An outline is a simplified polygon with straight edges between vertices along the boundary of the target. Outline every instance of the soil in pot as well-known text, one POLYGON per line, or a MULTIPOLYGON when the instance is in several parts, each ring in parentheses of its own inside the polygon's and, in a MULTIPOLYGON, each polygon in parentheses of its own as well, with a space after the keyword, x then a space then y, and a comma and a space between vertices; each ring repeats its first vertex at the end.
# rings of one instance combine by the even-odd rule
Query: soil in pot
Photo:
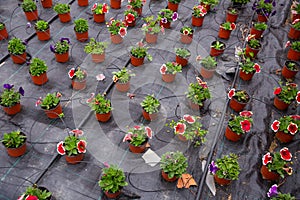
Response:
POLYGON ((290 48, 288 52, 287 57, 289 60, 297 61, 300 60, 300 52, 298 51, 296 51, 291 48, 290 48))
POLYGON ((52 0, 41 0, 41 1, 43 8, 51 8, 53 3, 52 0))
POLYGON ((290 26, 290 30, 288 34, 288 38, 296 40, 300 38, 300 30, 295 29, 294 27, 290 26))
POLYGON ((82 90, 86 88, 86 79, 80 81, 76 80, 72 80, 72 88, 75 90, 82 90))
POLYGON ((260 39, 261 38, 264 31, 262 30, 258 30, 254 28, 256 27, 252 27, 250 33, 252 36, 253 34, 255 39, 260 39))
POLYGON ((246 45, 245 55, 250 58, 256 58, 257 55, 260 49, 261 48, 256 49, 252 48, 248 45, 246 45))
POLYGON ((111 39, 112 43, 117 44, 119 44, 123 42, 123 38, 118 34, 116 35, 111 35, 111 39))
POLYGON ((215 57, 220 55, 224 53, 226 47, 225 43, 221 43, 225 46, 224 47, 223 49, 216 49, 213 45, 217 44, 216 43, 216 42, 215 40, 212 44, 211 42, 210 55, 211 56, 215 57))
POLYGON ((165 82, 169 83, 174 82, 176 75, 177 74, 162 74, 162 80, 165 82))
POLYGON ((70 21, 71 21, 71 17, 70 12, 69 13, 59 14, 58 13, 59 18, 62 23, 66 23, 70 21))
POLYGON ((76 39, 81 42, 84 42, 88 40, 88 31, 82 33, 78 32, 75 32, 76 36, 76 39))
POLYGON ((34 11, 28 12, 24 12, 28 21, 34 21, 38 20, 38 13, 37 9, 34 11))
POLYGON ((248 102, 238 102, 236 98, 232 97, 232 99, 231 99, 229 104, 230 108, 232 108, 234 111, 239 112, 243 110, 249 101, 248 99, 248 102))
POLYGON ((69 59, 69 52, 68 52, 61 54, 55 53, 56 61, 62 63, 64 63, 68 61, 69 59))
POLYGON ((233 14, 228 11, 227 10, 226 21, 228 22, 235 23, 238 17, 238 13, 234 14, 233 14))
POLYGON ((181 34, 181 37, 180 41, 185 44, 189 44, 192 43, 193 38, 193 34, 187 35, 181 34))
POLYGON ((218 37, 224 39, 229 39, 230 38, 231 30, 226 30, 221 27, 220 26, 218 37))
POLYGON ((292 61, 286 61, 284 67, 283 67, 281 72, 283 77, 287 79, 293 79, 296 75, 299 69, 298 64, 292 61), (287 67, 287 66, 289 62, 291 62, 295 64, 295 70, 292 70, 287 67))
MULTIPOLYGON (((24 155, 26 152, 26 137, 25 140, 24 144, 23 144, 17 148, 6 148, 8 155, 12 157, 18 157, 24 155)), ((26 134, 22 133, 20 134, 24 135, 26 134)))
POLYGON ((120 9, 121 7, 121 0, 110 0, 110 7, 113 9, 120 9))
POLYGON ((146 147, 148 140, 148 138, 144 143, 139 146, 135 146, 129 143, 129 148, 132 153, 141 153, 145 152, 145 151, 147 147, 146 147))
POLYGON ((172 3, 168 1, 168 9, 172 10, 173 12, 177 12, 179 4, 172 3))
POLYGON ((108 192, 104 192, 104 194, 105 194, 107 198, 111 199, 115 199, 116 198, 121 194, 121 189, 120 191, 113 193, 108 192))
POLYGON ((37 35, 39 40, 42 41, 46 41, 50 39, 50 28, 48 28, 48 29, 44 31, 40 31, 36 30, 37 35))
POLYGON ((125 92, 129 91, 130 87, 130 82, 129 81, 125 83, 122 83, 116 82, 116 89, 120 92, 125 92))
POLYGON ((91 54, 92 60, 94 63, 100 63, 104 61, 105 59, 105 53, 101 54, 91 54))
POLYGON ((157 119, 158 117, 158 113, 153 113, 151 114, 147 113, 143 108, 142 114, 145 119, 149 121, 153 121, 157 119))
POLYGON ((95 14, 94 12, 93 16, 94 22, 99 23, 105 22, 105 14, 104 13, 102 14, 95 14))
POLYGON ((257 21, 260 22, 267 22, 268 20, 268 19, 265 15, 259 14, 256 16, 258 17, 257 21))
POLYGON ((152 43, 150 44, 157 43, 158 35, 159 34, 154 34, 146 33, 145 35, 145 39, 147 43, 152 43))
POLYGON ((180 57, 181 56, 176 55, 176 63, 180 64, 182 67, 186 66, 188 63, 188 59, 180 57))
POLYGON ((246 81, 250 81, 254 75, 254 71, 253 73, 249 73, 247 74, 240 69, 239 73, 239 77, 243 80, 246 81))
POLYGON ((144 61, 144 57, 142 58, 138 58, 131 55, 130 57, 131 61, 131 64, 136 67, 142 65, 143 65, 144 61))
POLYGON ((88 0, 77 0, 79 6, 84 7, 89 5, 89 4, 88 0))
POLYGON ((5 27, 1 30, 0 31, 0 41, 8 38, 8 33, 6 27, 4 26, 5 27))
POLYGON ((160 21, 160 26, 162 26, 167 29, 170 29, 171 27, 171 22, 163 23, 160 21))
POLYGON ((201 76, 206 79, 211 79, 212 78, 214 74, 216 69, 213 69, 209 70, 203 67, 201 67, 200 72, 201 76))

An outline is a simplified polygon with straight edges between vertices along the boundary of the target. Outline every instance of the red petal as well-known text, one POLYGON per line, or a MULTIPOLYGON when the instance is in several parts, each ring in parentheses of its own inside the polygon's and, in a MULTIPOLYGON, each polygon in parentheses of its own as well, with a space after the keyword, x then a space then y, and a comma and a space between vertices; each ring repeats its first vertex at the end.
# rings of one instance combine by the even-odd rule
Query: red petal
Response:
POLYGON ((297 92, 296 100, 299 105, 300 103, 300 91, 297 92))
POLYGON ((187 126, 183 123, 178 123, 174 128, 176 133, 183 134, 184 134, 186 127, 187 126))
POLYGON ((277 95, 281 93, 282 89, 279 87, 274 90, 274 95, 277 95))
POLYGON ((256 73, 260 73, 261 69, 260 64, 259 66, 256 62, 255 65, 253 67, 255 68, 256 72, 256 73))
POLYGON ((65 155, 65 149, 63 145, 64 144, 62 140, 61 143, 60 141, 57 145, 57 152, 61 155, 65 155))
POLYGON ((165 74, 167 70, 167 68, 165 64, 163 64, 160 69, 160 73, 163 74, 165 74))
POLYGON ((68 73, 70 79, 72 79, 74 77, 75 73, 75 68, 71 68, 68 73))
POLYGON ((145 130, 148 137, 149 138, 151 139, 152 137, 152 129, 149 127, 145 127, 145 130))
POLYGON ((233 88, 229 91, 228 96, 228 98, 231 99, 235 94, 235 89, 233 88))
POLYGON ((119 33, 121 37, 124 37, 127 33, 126 28, 122 27, 121 29, 120 27, 119 33))
POLYGON ((141 127, 137 125, 133 127, 135 128, 133 129, 140 130, 141 127))
POLYGON ((195 122, 195 118, 193 116, 189 115, 185 115, 184 114, 183 119, 189 123, 189 124, 193 124, 195 122))
POLYGON ((280 126, 280 122, 277 120, 276 120, 272 123, 271 128, 274 132, 277 132, 278 131, 280 126))
POLYGON ((292 155, 289 151, 290 150, 286 147, 282 148, 280 151, 280 155, 283 160, 287 161, 291 161, 292 155))
POLYGON ((295 135, 297 133, 298 129, 298 128, 297 124, 291 122, 288 126, 287 129, 292 135, 295 135))
POLYGON ((77 149, 79 153, 85 153, 86 151, 86 141, 82 140, 80 140, 77 144, 77 149))
POLYGON ((29 195, 24 199, 27 200, 40 200, 35 196, 29 195))
POLYGON ((250 117, 254 114, 250 111, 243 111, 239 113, 241 115, 239 116, 246 117, 250 117))
POLYGON ((272 163, 272 157, 269 152, 268 153, 264 155, 262 159, 263 163, 263 165, 267 165, 268 163, 272 163))
POLYGON ((78 129, 73 129, 75 130, 71 130, 71 134, 72 132, 75 136, 79 137, 77 136, 81 136, 85 133, 83 131, 78 129))
POLYGON ((241 121, 240 123, 242 130, 246 132, 250 131, 251 128, 251 124, 249 120, 243 120, 245 121, 241 121))

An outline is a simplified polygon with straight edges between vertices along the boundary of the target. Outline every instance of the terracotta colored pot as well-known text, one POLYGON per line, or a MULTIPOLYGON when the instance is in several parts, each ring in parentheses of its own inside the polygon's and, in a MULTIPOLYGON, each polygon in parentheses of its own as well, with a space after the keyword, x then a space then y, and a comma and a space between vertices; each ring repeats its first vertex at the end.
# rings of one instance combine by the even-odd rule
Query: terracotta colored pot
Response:
POLYGON ((258 16, 258 20, 257 18, 258 22, 267 22, 268 20, 268 18, 264 15, 260 14, 256 15, 258 16))
POLYGON ((237 142, 242 136, 241 134, 239 135, 232 131, 230 127, 228 126, 227 125, 225 132, 225 137, 229 140, 235 142, 237 142))
POLYGON ((88 31, 81 33, 75 31, 76 37, 77 40, 81 42, 84 42, 88 40, 88 31))
POLYGON ((207 11, 208 13, 210 11, 211 5, 210 4, 206 4, 201 2, 200 5, 202 5, 207 11))
POLYGON ((43 8, 51 8, 52 6, 52 0, 41 0, 41 1, 43 8))
POLYGON ((143 4, 142 3, 142 7, 138 8, 133 8, 133 10, 137 12, 139 17, 140 16, 142 15, 143 4))
POLYGON ((129 91, 130 87, 130 81, 129 81, 125 83, 122 83, 116 82, 116 89, 120 92, 125 92, 129 91))
POLYGON ((100 23, 105 22, 105 13, 101 14, 95 14, 94 12, 93 17, 93 18, 96 23, 100 23))
POLYGON ((177 12, 179 4, 175 4, 168 1, 168 9, 172 10, 173 12, 177 12))
POLYGON ((64 63, 68 61, 69 59, 69 52, 68 52, 61 54, 55 53, 56 61, 62 63, 64 63))
POLYGON ((10 55, 12 59, 15 64, 24 64, 26 62, 26 58, 27 54, 25 51, 23 54, 19 55, 10 54, 10 55))
POLYGON ((105 192, 103 193, 105 194, 107 198, 111 199, 115 199, 121 194, 121 190, 115 193, 105 192))
POLYGON ((84 7, 89 5, 89 4, 88 0, 77 0, 79 6, 84 7))
POLYGON ((8 33, 6 28, 4 24, 4 28, 1 30, 0 31, 0 41, 8 38, 8 33))
POLYGON ((290 48, 288 52, 287 57, 289 60, 297 61, 300 60, 300 52, 298 51, 296 51, 291 48, 290 48))
POLYGON ((245 55, 250 58, 256 58, 257 55, 260 50, 260 48, 256 49, 252 48, 247 44, 246 46, 245 55), (253 53, 253 56, 250 55, 250 53, 253 53))
POLYGON ((180 64, 182 67, 186 66, 188 63, 188 59, 180 57, 181 56, 176 55, 176 63, 180 64))
POLYGON ((286 110, 289 106, 291 104, 288 104, 283 101, 276 95, 274 99, 274 106, 279 110, 286 110))
POLYGON ((162 26, 167 29, 170 29, 171 25, 171 22, 163 23, 160 21, 160 26, 162 26))
POLYGON ((181 38, 180 41, 185 44, 189 44, 192 43, 193 38, 193 34, 189 35, 187 35, 181 34, 181 38))
POLYGON ((254 38, 256 39, 260 39, 261 38, 264 31, 262 30, 258 30, 254 28, 256 27, 252 27, 250 33, 251 35, 255 35, 254 38))
POLYGON ((267 166, 263 165, 262 166, 260 171, 262 175, 262 178, 270 181, 275 181, 279 179, 280 175, 278 173, 274 172, 268 170, 267 166))
POLYGON ((192 16, 192 26, 199 27, 201 27, 203 25, 204 17, 198 17, 192 16))
POLYGON ((48 81, 47 74, 46 72, 44 73, 39 76, 32 76, 31 74, 31 78, 34 84, 37 85, 42 85, 44 84, 48 81))
POLYGON ((220 185, 222 186, 227 185, 229 185, 231 182, 232 181, 227 179, 221 178, 219 178, 215 173, 214 178, 214 180, 220 185))
POLYGON ((238 102, 233 96, 232 99, 231 99, 229 104, 230 108, 232 108, 234 111, 239 112, 243 110, 247 104, 248 103, 244 103, 238 102))
POLYGON ((300 38, 300 30, 295 29, 294 27, 290 26, 290 30, 288 34, 288 38, 296 40, 300 38))
POLYGON ((112 35, 111 33, 111 39, 112 43, 117 44, 119 44, 123 42, 123 38, 118 34, 116 35, 112 35))
POLYGON ((40 41, 46 41, 50 39, 50 28, 48 28, 48 29, 44 31, 40 31, 36 30, 37 36, 40 41))
POLYGON ((177 74, 162 74, 162 80, 165 82, 169 83, 174 82, 176 75, 177 74))
POLYGON ((131 55, 130 57, 131 61, 131 64, 136 67, 142 65, 143 65, 144 61, 144 57, 142 58, 137 58, 131 55))
POLYGON ((110 0, 110 7, 113 9, 120 9, 121 7, 121 0, 110 0))
POLYGON ((24 12, 26 17, 28 21, 33 21, 38 20, 38 13, 37 9, 34 11, 28 12, 24 12))
POLYGON ((162 173, 161 173, 164 180, 168 182, 175 182, 178 178, 174 176, 173 178, 169 178, 167 173, 165 173, 162 169, 162 173))
POLYGON ((178 134, 179 141, 180 140, 185 142, 186 141, 187 141, 186 137, 184 135, 178 134))
POLYGON ((240 69, 239 73, 239 77, 243 80, 246 81, 250 81, 252 78, 254 74, 254 71, 253 73, 249 73, 247 74, 240 69))
POLYGON ((219 49, 214 48, 213 45, 217 42, 215 41, 211 43, 210 53, 210 57, 211 56, 215 57, 220 55, 223 54, 224 50, 225 52, 226 47, 225 43, 223 43, 224 47, 224 48, 219 50, 219 49))
MULTIPOLYGON (((293 79, 296 75, 298 71, 298 65, 299 64, 295 63, 297 67, 297 70, 291 70, 288 68, 287 67, 287 63, 286 61, 284 66, 285 67, 283 67, 281 72, 283 77, 285 77, 287 79, 293 79)), ((294 61, 290 61, 288 62, 292 62, 294 61)))
POLYGON ((145 152, 147 143, 148 140, 146 140, 143 144, 139 146, 135 146, 129 143, 129 148, 132 153, 141 153, 145 152))
POLYGON ((12 157, 18 157, 24 155, 26 152, 26 138, 24 144, 17 148, 6 148, 8 155, 12 157))
POLYGON ((2 107, 4 111, 7 115, 14 115, 20 112, 21 111, 21 107, 22 107, 20 103, 18 103, 10 107, 8 107, 2 106, 2 107))
POLYGON ((236 14, 233 14, 228 11, 227 10, 226 21, 227 22, 235 23, 238 17, 238 16, 237 12, 236 14))
POLYGON ((65 157, 66 161, 70 164, 76 164, 83 160, 84 156, 84 153, 80 153, 80 154, 68 156, 69 155, 65 155, 65 157))
POLYGON ((204 106, 200 106, 200 105, 195 103, 190 100, 188 100, 188 104, 191 109, 197 111, 198 111, 204 106))
POLYGON ((292 21, 291 19, 292 22, 296 20, 296 19, 300 19, 300 14, 292 14, 292 21))
POLYGON ((158 113, 154 113, 150 114, 148 113, 143 109, 142 113, 144 118, 149 121, 153 121, 157 119, 158 117, 158 113))
POLYGON ((70 12, 69 13, 59 14, 58 15, 61 22, 64 23, 71 21, 71 17, 70 12))
POLYGON ((215 72, 215 69, 211 70, 209 70, 203 67, 201 67, 200 72, 201 76, 206 79, 208 79, 212 78, 215 72))
POLYGON ((231 32, 231 30, 226 30, 221 27, 220 26, 218 37, 224 39, 229 39, 231 32))
POLYGON ((158 34, 154 34, 146 33, 145 35, 145 39, 147 43, 156 43, 158 38, 158 34))
POLYGON ((102 114, 103 113, 96 113, 96 119, 101 122, 106 122, 110 119, 111 115, 111 110, 110 112, 102 114))
POLYGON ((86 88, 86 79, 82 80, 83 81, 79 81, 75 79, 73 80, 72 81, 72 86, 73 90, 82 90, 86 88))
POLYGON ((53 119, 59 118, 59 116, 62 112, 62 108, 60 103, 54 108, 49 110, 43 109, 46 114, 48 118, 53 119))
POLYGON ((100 63, 104 61, 105 59, 105 53, 101 54, 91 54, 92 60, 94 63, 100 63))
POLYGON ((287 143, 292 141, 294 137, 295 136, 288 133, 284 133, 283 131, 278 131, 275 136, 276 136, 277 139, 282 143, 287 143))

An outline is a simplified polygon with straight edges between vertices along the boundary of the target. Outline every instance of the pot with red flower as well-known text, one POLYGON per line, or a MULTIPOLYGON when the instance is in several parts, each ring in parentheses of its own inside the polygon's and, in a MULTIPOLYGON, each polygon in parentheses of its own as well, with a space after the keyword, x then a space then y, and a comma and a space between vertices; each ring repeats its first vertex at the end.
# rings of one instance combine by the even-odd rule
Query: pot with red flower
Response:
POLYGON ((74 20, 75 27, 74 25, 74 30, 76 35, 76 39, 81 42, 83 42, 87 40, 88 40, 88 28, 89 30, 88 21, 85 19, 81 18, 74 20))
POLYGON ((15 64, 24 64, 26 61, 26 57, 27 55, 26 50, 26 46, 23 41, 19 38, 15 38, 15 37, 11 39, 10 39, 8 43, 8 51, 10 54, 11 59, 12 59, 15 64))
POLYGON ((184 48, 175 48, 176 59, 176 63, 180 64, 183 67, 187 65, 188 64, 188 60, 191 55, 190 51, 188 49, 184 48))
POLYGON ((105 14, 109 12, 110 7, 105 3, 101 4, 102 3, 94 3, 91 9, 92 13, 93 11, 93 16, 94 22, 99 23, 105 22, 105 14))
POLYGON ((175 62, 168 62, 164 64, 160 67, 160 72, 162 75, 162 80, 165 82, 169 83, 174 82, 176 75, 179 71, 180 73, 182 69, 182 66, 179 64, 175 62))
POLYGON ((294 20, 290 26, 290 30, 288 34, 288 36, 291 40, 292 39, 296 40, 300 38, 300 19, 296 19, 295 22, 294 20))
POLYGON ((7 115, 14 115, 20 112, 21 110, 21 106, 20 99, 21 101, 21 96, 24 96, 24 89, 21 87, 20 86, 18 91, 15 91, 14 85, 8 84, 4 84, 3 87, 4 88, 1 94, 0 99, 0 104, 7 115))
POLYGON ((276 10, 274 8, 274 10, 272 9, 276 6, 276 2, 272 0, 267 0, 269 1, 263 0, 255 0, 253 4, 252 9, 256 12, 258 17, 257 21, 260 22, 267 22, 271 16, 272 16, 276 14, 276 10))
POLYGON ((235 23, 238 17, 239 12, 238 11, 236 8, 229 7, 227 10, 226 15, 226 21, 228 22, 235 23))
POLYGON ((48 81, 47 74, 48 67, 45 62, 45 61, 38 58, 33 58, 30 63, 29 68, 29 72, 32 80, 34 84, 38 85, 42 85, 46 83, 48 81))
POLYGON ((181 35, 181 37, 180 41, 185 44, 190 44, 192 42, 193 38, 193 34, 194 30, 191 28, 187 26, 183 26, 185 27, 182 27, 180 31, 181 35))
POLYGON ((123 142, 129 141, 129 148, 132 153, 142 153, 146 151, 147 145, 148 140, 152 138, 153 133, 151 128, 147 126, 139 126, 137 125, 132 128, 129 129, 128 132, 123 139, 123 142))
POLYGON ((86 44, 84 48, 85 53, 90 54, 91 54, 92 60, 95 63, 99 63, 104 61, 105 59, 105 49, 106 49, 108 45, 107 42, 99 42, 94 39, 96 38, 90 38, 90 39, 89 43, 86 44))
POLYGON ((152 16, 148 16, 142 19, 147 23, 144 23, 141 29, 144 33, 145 35, 145 39, 147 43, 155 43, 157 42, 158 34, 161 30, 164 34, 164 28, 159 26, 159 22, 156 18, 155 20, 153 14, 152 16))
POLYGON ((50 49, 54 54, 55 52, 55 57, 57 62, 64 63, 68 61, 69 59, 69 54, 70 42, 69 38, 61 38, 60 40, 55 43, 55 45, 50 45, 50 49))
POLYGON ((125 18, 124 20, 128 27, 134 27, 136 22, 137 16, 138 18, 138 14, 135 10, 131 9, 128 9, 124 11, 124 18, 125 18))
POLYGON ((207 11, 204 6, 200 5, 196 5, 193 7, 192 20, 192 26, 201 27, 203 25, 204 17, 207 13, 207 11))
POLYGON ((276 134, 276 138, 282 143, 287 143, 292 141, 295 134, 299 131, 300 127, 300 116, 298 115, 292 115, 290 116, 284 116, 282 117, 278 120, 274 120, 271 126, 271 128, 276 134))
POLYGON ((136 47, 132 47, 130 51, 130 56, 131 64, 136 67, 137 67, 144 64, 144 59, 146 56, 148 60, 151 61, 152 61, 152 56, 146 51, 148 51, 148 47, 146 47, 146 44, 141 43, 143 42, 138 42, 138 43, 136 47))
POLYGON ((254 63, 249 59, 251 58, 246 58, 246 60, 244 62, 240 63, 240 67, 239 76, 242 80, 247 81, 251 80, 254 74, 256 73, 260 73, 261 69, 261 66, 259 64, 255 63, 254 63))
POLYGON ((134 10, 138 13, 138 16, 141 16, 142 15, 143 3, 147 2, 145 1, 147 0, 128 0, 128 7, 132 8, 134 10))
POLYGON ((232 115, 232 118, 229 120, 228 125, 226 128, 225 135, 226 138, 231 141, 236 142, 242 137, 242 135, 250 131, 253 121, 251 117, 252 117, 252 112, 250 111, 243 111, 239 113, 239 116, 232 115))
POLYGON ((59 118, 63 116, 62 108, 60 102, 60 97, 62 96, 60 92, 56 92, 52 93, 48 93, 42 100, 41 96, 38 100, 37 99, 36 106, 40 105, 40 106, 44 111, 48 117, 48 118, 53 119, 59 118))
POLYGON ((4 133, 3 137, 1 141, 2 143, 5 147, 9 156, 14 157, 18 157, 24 155, 26 152, 26 140, 27 138, 25 134, 19 130, 15 131, 12 131, 8 133, 4 133))
POLYGON ((38 14, 36 2, 32 0, 23 0, 23 1, 21 5, 22 8, 25 14, 28 21, 34 21, 38 19, 38 14))
POLYGON ((210 165, 209 166, 209 170, 212 175, 214 175, 214 179, 219 185, 224 186, 228 185, 234 180, 238 180, 238 177, 240 173, 241 169, 238 162, 238 157, 236 154, 232 153, 228 154, 230 155, 225 155, 221 158, 216 159, 216 162, 212 161, 210 165))
POLYGON ((228 93, 228 97, 230 100, 229 105, 234 111, 238 112, 242 111, 247 104, 250 100, 250 96, 248 94, 245 90, 237 90, 236 92, 235 88, 232 88, 228 93))
POLYGON ((47 188, 40 186, 35 185, 37 184, 33 184, 33 186, 31 186, 27 187, 25 192, 17 199, 20 200, 51 200, 52 198, 52 194, 47 188))
POLYGON ((208 12, 213 8, 219 3, 219 0, 200 0, 200 5, 202 5, 207 11, 208 12))
POLYGON ((41 1, 43 8, 51 8, 53 3, 52 0, 41 0, 41 1))
POLYGON ((182 174, 186 173, 186 172, 188 165, 187 159, 182 152, 178 151, 174 152, 168 152, 164 153, 161 157, 160 163, 160 167, 162 171, 162 176, 165 181, 169 182, 173 182, 175 181, 182 176, 182 174))
POLYGON ((197 76, 197 83, 190 83, 186 95, 188 102, 189 105, 192 110, 200 110, 204 105, 205 100, 211 98, 211 95, 208 87, 206 82, 204 82, 199 78, 197 76))
POLYGON ((158 15, 157 19, 160 21, 160 26, 163 26, 165 28, 170 29, 171 25, 172 20, 173 21, 176 21, 178 18, 178 13, 173 11, 169 9, 161 9, 158 14, 158 15))
POLYGON ((294 1, 291 7, 291 21, 293 21, 297 19, 300 19, 300 5, 299 3, 295 1, 295 3, 294 1))
POLYGON ((8 38, 8 34, 5 24, 2 22, 0 22, 0 41, 8 38))
POLYGON ((177 12, 179 4, 181 1, 182 0, 168 0, 168 9, 172 10, 173 12, 177 12))
POLYGON ((203 78, 207 79, 211 79, 213 76, 215 72, 217 67, 217 63, 216 58, 211 56, 208 56, 202 59, 198 59, 201 65, 200 73, 203 78))
POLYGON ((235 30, 236 26, 235 23, 227 22, 226 22, 220 25, 220 27, 218 37, 223 39, 227 39, 225 40, 229 39, 231 32, 231 31, 235 30))
POLYGON ((125 67, 120 70, 116 72, 113 72, 113 81, 114 81, 116 85, 116 89, 120 92, 127 92, 130 88, 130 79, 133 75, 134 76, 136 75, 130 72, 132 71, 127 70, 125 67))
POLYGON ((66 161, 70 164, 76 164, 83 160, 84 156, 84 153, 86 153, 86 146, 87 144, 84 138, 78 138, 84 134, 83 131, 76 129, 71 131, 67 137, 65 137, 64 141, 60 141, 57 145, 57 150, 58 154, 62 155, 66 155, 65 156, 66 161))
POLYGON ((257 55, 261 48, 261 44, 260 41, 254 38, 254 35, 249 35, 246 40, 247 42, 245 53, 245 57, 246 56, 252 59, 256 58, 257 55))
POLYGON ((210 48, 211 46, 210 51, 210 56, 215 57, 221 55, 222 55, 226 48, 226 47, 225 43, 224 43, 220 41, 216 40, 217 41, 212 42, 210 48))
POLYGON ((83 7, 90 5, 89 4, 88 0, 77 0, 78 6, 83 7))
POLYGON ((126 23, 120 20, 116 20, 112 18, 111 18, 109 22, 107 22, 108 31, 110 32, 110 35, 112 43, 117 44, 121 43, 123 41, 123 37, 127 34, 127 27, 126 23))
POLYGON ((284 85, 283 86, 281 82, 280 85, 280 87, 275 88, 273 93, 275 96, 274 101, 274 105, 277 109, 282 110, 286 110, 293 101, 296 100, 299 105, 300 101, 300 97, 299 92, 297 86, 297 84, 293 83, 287 83, 284 85))
POLYGON ((110 7, 113 9, 120 9, 121 7, 121 0, 110 0, 110 7))
POLYGON ((261 38, 263 33, 267 28, 268 27, 266 23, 264 22, 255 22, 252 27, 250 31, 250 35, 255 35, 253 36, 255 39, 259 39, 261 38))
POLYGON ((72 88, 75 90, 82 90, 86 88, 86 81, 87 75, 86 71, 81 69, 80 67, 75 67, 77 68, 71 68, 68 73, 69 78, 72 80, 72 88))
POLYGON ((64 23, 71 21, 70 9, 70 5, 69 4, 59 3, 55 5, 53 9, 58 15, 61 22, 64 23))
POLYGON ((279 152, 269 152, 262 156, 262 164, 263 164, 260 171, 262 175, 263 179, 265 179, 271 181, 275 181, 279 179, 279 177, 280 177, 284 178, 286 174, 291 175, 292 175, 293 171, 293 169, 289 166, 293 163, 291 162, 292 158, 292 155, 287 147, 283 147, 279 152))
POLYGON ((299 65, 295 62, 287 60, 285 63, 284 67, 283 67, 281 72, 283 77, 287 79, 294 79, 296 75, 299 70, 299 65))
POLYGON ((289 47, 290 45, 290 48, 288 52, 287 57, 290 60, 296 61, 300 60, 300 41, 295 41, 291 43, 292 42, 288 41, 285 46, 285 47, 289 47))
POLYGON ((36 22, 35 27, 36 32, 39 40, 44 41, 46 41, 50 39, 50 28, 49 23, 43 20, 40 20, 36 22))
POLYGON ((145 119, 149 121, 153 121, 157 119, 161 104, 160 103, 158 99, 154 97, 154 94, 150 95, 147 95, 140 104, 142 108, 142 114, 144 118, 145 119))
POLYGON ((112 108, 111 106, 111 102, 108 98, 107 100, 103 94, 102 96, 99 92, 95 97, 94 95, 96 94, 92 93, 92 95, 87 101, 87 102, 91 108, 95 113, 96 119, 101 122, 107 122, 111 117, 111 112, 112 108))

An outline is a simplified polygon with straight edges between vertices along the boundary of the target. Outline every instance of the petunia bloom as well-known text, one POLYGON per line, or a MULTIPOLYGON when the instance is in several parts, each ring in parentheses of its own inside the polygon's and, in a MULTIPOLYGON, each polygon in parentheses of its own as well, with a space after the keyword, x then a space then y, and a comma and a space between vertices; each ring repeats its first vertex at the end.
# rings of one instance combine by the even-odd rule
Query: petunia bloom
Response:
POLYGON ((175 21, 178 19, 178 13, 176 12, 174 12, 172 16, 172 20, 175 21))
POLYGON ((273 184, 275 185, 272 185, 267 194, 268 197, 273 197, 277 196, 278 192, 277 188, 278 188, 277 184, 273 184))
POLYGON ((69 78, 72 79, 74 78, 75 72, 75 68, 71 68, 68 73, 69 78))
POLYGON ((235 88, 232 88, 228 93, 228 98, 231 99, 232 99, 232 98, 235 94, 235 88))
POLYGON ((272 163, 272 159, 273 159, 269 152, 265 154, 262 159, 263 165, 267 165, 268 163, 272 163))
POLYGON ((240 116, 245 117, 250 117, 254 114, 250 111, 241 111, 239 114, 240 116))
POLYGON ((175 133, 177 133, 183 135, 185 133, 186 125, 183 123, 176 123, 178 124, 174 127, 175 133))
POLYGON ((13 88, 15 86, 10 84, 9 84, 5 84, 3 85, 4 89, 5 89, 9 90, 13 88))
POLYGON ((282 148, 280 151, 280 155, 283 160, 287 161, 291 161, 292 155, 289 151, 290 150, 286 147, 282 148))
POLYGON ((160 73, 162 74, 166 74, 167 68, 167 67, 164 63, 160 68, 160 73))
POLYGON ((152 139, 152 134, 153 136, 152 129, 150 127, 146 126, 145 129, 147 136, 149 139, 152 139))
POLYGON ((191 124, 195 123, 196 120, 194 119, 196 118, 190 115, 187 114, 183 116, 183 118, 187 123, 191 124))
POLYGON ((277 87, 274 91, 274 95, 276 95, 280 94, 282 90, 281 87, 277 87))
POLYGON ((292 135, 295 135, 297 133, 298 129, 298 128, 297 124, 291 122, 288 126, 287 129, 292 135))
POLYGON ((219 169, 215 163, 214 162, 213 160, 209 166, 209 169, 210 173, 215 174, 219 169))
POLYGON ((245 119, 245 120, 240 122, 241 127, 244 132, 249 132, 251 128, 251 124, 249 120, 245 119))
POLYGON ((274 132, 277 132, 279 129, 280 125, 280 121, 276 120, 272 123, 271 128, 274 132))
POLYGON ((87 145, 86 141, 82 140, 80 140, 77 144, 77 149, 79 153, 86 153, 86 145, 87 145))
POLYGON ((64 143, 63 141, 62 141, 58 143, 57 146, 57 152, 61 155, 65 155, 66 152, 64 146, 63 147, 64 143))
POLYGON ((297 94, 296 98, 297 104, 300 104, 300 91, 298 91, 297 94))
POLYGON ((260 73, 261 69, 261 66, 259 64, 255 63, 253 67, 255 68, 256 72, 256 73, 260 73))
POLYGON ((119 35, 122 37, 124 37, 127 33, 127 32, 126 28, 122 27, 121 27, 119 31, 119 35))
POLYGON ((23 97, 25 92, 24 89, 22 87, 20 87, 18 92, 19 92, 23 97))

